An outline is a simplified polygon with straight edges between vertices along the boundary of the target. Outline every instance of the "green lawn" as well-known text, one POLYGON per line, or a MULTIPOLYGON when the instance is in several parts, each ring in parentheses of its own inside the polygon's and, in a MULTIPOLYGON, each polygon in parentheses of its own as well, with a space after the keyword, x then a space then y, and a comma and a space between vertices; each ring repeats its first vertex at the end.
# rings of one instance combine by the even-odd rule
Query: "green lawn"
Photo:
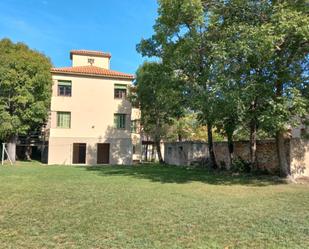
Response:
POLYGON ((86 168, 80 167, 46 166, 23 164, 15 167, 8 166, 0 167, 0 248, 118 248, 256 248, 309 248, 309 185, 284 184, 269 178, 259 178, 208 173, 202 170, 193 170, 169 167, 152 166, 86 168))

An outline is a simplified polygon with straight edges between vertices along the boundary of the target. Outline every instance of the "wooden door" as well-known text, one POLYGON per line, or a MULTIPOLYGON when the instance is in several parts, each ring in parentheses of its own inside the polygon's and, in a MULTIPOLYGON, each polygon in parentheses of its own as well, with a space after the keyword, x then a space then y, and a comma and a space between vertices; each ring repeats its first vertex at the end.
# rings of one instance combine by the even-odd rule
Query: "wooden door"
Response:
POLYGON ((109 164, 110 145, 111 144, 104 143, 100 143, 98 144, 97 145, 97 164, 109 164))
POLYGON ((86 143, 74 143, 73 146, 73 164, 85 164, 86 162, 86 143))

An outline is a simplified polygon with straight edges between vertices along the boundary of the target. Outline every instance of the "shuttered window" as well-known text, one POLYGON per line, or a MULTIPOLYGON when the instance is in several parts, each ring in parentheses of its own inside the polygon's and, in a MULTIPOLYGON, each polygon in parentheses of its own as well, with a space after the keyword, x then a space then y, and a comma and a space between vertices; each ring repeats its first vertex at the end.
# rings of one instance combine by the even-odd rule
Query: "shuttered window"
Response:
POLYGON ((58 83, 58 96, 63 96, 70 97, 72 94, 72 82, 70 81, 65 81, 59 80, 58 83))
POLYGON ((127 94, 127 85, 121 84, 115 84, 114 89, 114 98, 119 99, 125 98, 127 94))
POLYGON ((57 112, 57 127, 60 128, 70 128, 71 126, 71 113, 69 112, 57 112))
POLYGON ((125 129, 126 127, 126 114, 114 114, 114 120, 115 128, 120 129, 125 129))

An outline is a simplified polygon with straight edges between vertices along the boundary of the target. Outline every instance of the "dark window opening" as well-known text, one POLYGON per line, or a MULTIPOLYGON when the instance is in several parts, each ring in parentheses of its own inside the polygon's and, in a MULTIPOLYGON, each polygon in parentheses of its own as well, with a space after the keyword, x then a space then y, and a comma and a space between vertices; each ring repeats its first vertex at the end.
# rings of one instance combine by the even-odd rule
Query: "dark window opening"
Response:
POLYGON ((183 150, 183 147, 181 146, 179 146, 178 149, 179 154, 182 154, 183 150))
POLYGON ((114 92, 114 97, 118 99, 122 99, 126 97, 126 91, 127 93, 126 89, 115 89, 114 92))
POLYGON ((132 149, 133 154, 136 154, 136 145, 133 145, 133 151, 132 149))
POLYGON ((168 155, 172 155, 172 147, 168 147, 168 155))
POLYGON ((126 98, 127 94, 127 85, 123 84, 115 84, 114 89, 114 98, 119 99, 121 99, 126 98))
POLYGON ((58 96, 60 96, 71 97, 72 93, 72 82, 70 81, 58 81, 58 96))

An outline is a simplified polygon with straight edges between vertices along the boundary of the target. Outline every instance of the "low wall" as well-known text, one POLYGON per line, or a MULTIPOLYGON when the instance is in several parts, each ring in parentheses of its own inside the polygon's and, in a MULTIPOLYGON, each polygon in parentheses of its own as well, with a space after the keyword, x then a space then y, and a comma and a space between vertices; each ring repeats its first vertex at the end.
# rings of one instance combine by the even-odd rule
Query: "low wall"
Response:
MULTIPOLYGON (((165 143, 165 149, 164 158, 166 163, 176 165, 190 165, 197 161, 206 160, 209 158, 208 148, 208 144, 203 142, 193 142, 189 141, 187 142, 183 142, 165 143)), ((309 176, 309 140, 294 139, 287 140, 285 145, 287 158, 293 174, 298 176, 303 175, 309 176)), ((275 140, 262 140, 257 142, 257 159, 258 163, 257 167, 260 169, 269 171, 273 173, 278 172, 279 162, 277 153, 275 140)), ((218 164, 227 168, 231 167, 230 162, 227 142, 214 142, 214 150, 218 164)), ((250 147, 248 141, 238 141, 234 143, 234 152, 235 158, 239 157, 245 160, 249 161, 250 157, 250 147)))
POLYGON ((208 158, 209 154, 208 153, 208 144, 203 142, 175 142, 171 143, 165 143, 164 146, 164 159, 167 164, 176 165, 190 165, 195 161, 199 161, 205 159, 203 158, 208 158))
MULTIPOLYGON (((262 170, 267 170, 271 172, 274 172, 278 170, 279 162, 277 154, 276 142, 273 140, 261 140, 257 142, 257 148, 256 152, 257 162, 257 167, 262 170)), ((227 142, 219 142, 214 144, 214 149, 218 163, 224 165, 228 168, 231 166, 229 157, 228 146, 227 142)), ((248 141, 236 141, 234 144, 234 154, 235 158, 240 158, 246 161, 250 161, 250 146, 248 141)), ((287 156, 289 161, 290 156, 289 141, 286 141, 285 147, 287 156)))

